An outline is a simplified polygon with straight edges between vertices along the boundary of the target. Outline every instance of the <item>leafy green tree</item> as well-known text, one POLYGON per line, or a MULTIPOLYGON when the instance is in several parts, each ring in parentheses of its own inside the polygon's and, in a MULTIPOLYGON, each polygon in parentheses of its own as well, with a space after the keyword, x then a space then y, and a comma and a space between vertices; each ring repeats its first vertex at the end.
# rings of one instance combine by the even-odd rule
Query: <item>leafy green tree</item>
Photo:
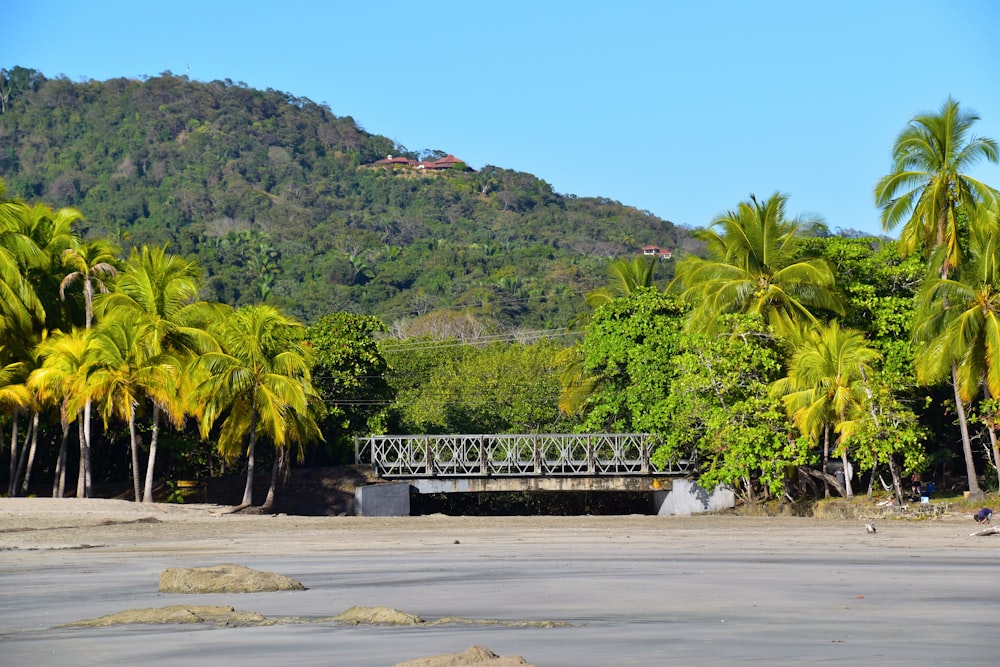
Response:
POLYGON ((240 508, 252 505, 257 439, 263 435, 279 450, 295 439, 310 432, 309 396, 316 394, 311 384, 312 349, 305 343, 303 326, 268 305, 242 307, 212 328, 212 332, 220 346, 220 350, 205 353, 198 358, 193 370, 204 378, 194 390, 194 398, 201 409, 199 415, 202 436, 207 438, 216 421, 222 420, 218 435, 218 448, 228 459, 234 459, 247 450, 247 480, 240 508))
MULTIPOLYGON (((352 451, 352 436, 380 431, 383 427, 384 413, 394 397, 394 392, 386 377, 388 366, 375 337, 385 331, 385 325, 375 317, 341 312, 325 316, 306 330, 307 343, 314 349, 314 365, 312 369, 312 381, 325 407, 320 426, 328 446, 336 446, 340 452, 352 451)), ((339 462, 354 462, 352 458, 339 462)))
POLYGON ((884 369, 869 376, 865 375, 862 380, 868 400, 869 414, 857 420, 852 426, 850 435, 852 451, 860 467, 871 471, 868 493, 871 497, 876 478, 882 479, 877 467, 884 464, 889 469, 896 498, 900 505, 904 502, 900 469, 917 471, 925 469, 927 454, 924 442, 928 431, 920 424, 918 416, 903 398, 898 374, 891 370, 884 369))
POLYGON ((789 417, 804 436, 817 443, 822 436, 824 480, 829 481, 828 466, 831 428, 838 434, 837 450, 841 456, 844 474, 843 494, 847 497, 853 497, 848 451, 848 444, 853 428, 867 415, 868 397, 864 381, 872 372, 871 364, 879 358, 878 352, 869 347, 863 335, 859 332, 841 328, 836 320, 827 325, 822 325, 811 330, 799 343, 789 363, 787 376, 776 381, 772 387, 773 394, 782 397, 789 417))
POLYGON ((37 88, 45 79, 40 72, 33 69, 16 66, 9 69, 0 69, 0 114, 6 113, 10 107, 23 93, 37 88))
POLYGON ((653 462, 662 468, 672 461, 688 457, 699 461, 701 483, 730 485, 749 500, 755 499, 755 487, 760 486, 768 496, 780 495, 786 488, 789 469, 806 463, 808 452, 790 434, 780 401, 769 394, 771 384, 782 373, 781 354, 777 340, 758 316, 729 315, 722 318, 721 329, 717 334, 689 333, 682 335, 679 353, 669 361, 677 373, 663 407, 669 418, 669 425, 662 434, 663 443, 653 455, 653 462))
MULTIPOLYGON (((542 340, 533 343, 497 342, 481 346, 464 345, 460 354, 439 356, 426 380, 403 408, 406 421, 416 433, 530 433, 559 432, 560 417, 558 407, 559 384, 554 365, 558 347, 550 341, 542 340)), ((396 350, 392 358, 405 353, 401 350, 396 350)), ((437 348, 451 344, 443 341, 438 343, 437 348)))
MULTIPOLYGON (((590 321, 595 310, 617 298, 626 297, 638 289, 653 287, 655 261, 643 256, 639 256, 629 260, 621 258, 610 261, 608 268, 609 283, 585 294, 585 302, 589 310, 582 313, 571 321, 569 328, 574 329, 590 321)), ((583 369, 583 361, 577 344, 560 351, 557 357, 557 363, 561 366, 560 379, 562 389, 559 401, 560 409, 567 415, 572 415, 578 412, 590 395, 595 386, 594 378, 586 376, 583 369)))
POLYGON ((637 432, 668 433, 670 425, 670 414, 665 410, 677 371, 671 361, 679 353, 686 309, 672 297, 651 288, 641 288, 624 298, 615 300, 599 309, 585 331, 584 338, 580 345, 586 377, 594 377, 594 389, 582 410, 583 430, 587 432, 637 432))
POLYGON ((871 346, 881 354, 882 360, 865 382, 871 393, 871 418, 861 421, 852 435, 852 448, 861 469, 871 469, 869 495, 873 490, 874 481, 881 478, 878 466, 888 466, 898 500, 902 504, 900 470, 922 470, 927 457, 924 444, 928 436, 913 406, 919 406, 928 422, 940 422, 938 416, 927 411, 929 403, 919 387, 913 367, 913 352, 910 337, 917 301, 916 297, 927 269, 921 258, 913 254, 902 257, 897 240, 867 237, 849 238, 832 236, 810 240, 804 252, 824 256, 835 270, 838 286, 846 295, 846 314, 842 322, 844 326, 864 332, 871 346))
POLYGON ((776 192, 771 198, 759 202, 752 194, 750 201, 740 203, 737 208, 718 217, 708 229, 695 234, 707 244, 707 260, 690 254, 677 264, 675 283, 683 288, 680 298, 693 306, 691 325, 697 330, 712 330, 720 315, 731 313, 759 314, 779 335, 787 335, 801 325, 816 322, 815 308, 843 314, 843 305, 834 290, 835 276, 825 260, 799 257, 798 250, 806 232, 815 230, 821 225, 817 220, 785 219, 786 196, 776 192))

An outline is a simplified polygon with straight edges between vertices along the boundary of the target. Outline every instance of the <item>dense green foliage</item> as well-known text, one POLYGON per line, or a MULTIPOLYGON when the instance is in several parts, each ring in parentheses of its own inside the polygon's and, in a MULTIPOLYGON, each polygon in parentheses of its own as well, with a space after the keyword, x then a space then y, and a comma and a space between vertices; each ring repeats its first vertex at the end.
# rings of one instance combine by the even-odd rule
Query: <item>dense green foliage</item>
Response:
POLYGON ((388 323, 439 308, 469 308, 506 326, 563 327, 581 308, 577 296, 600 284, 607 258, 630 254, 647 243, 675 249, 687 233, 664 220, 610 200, 559 195, 537 177, 489 165, 475 171, 430 171, 372 166, 387 154, 417 156, 386 138, 367 133, 350 117, 336 117, 326 105, 275 90, 259 91, 231 81, 197 82, 167 73, 144 80, 70 81, 15 67, 0 78, 13 83, 0 120, 0 173, 11 195, 86 211, 85 236, 113 236, 125 249, 134 244, 169 244, 171 252, 197 259, 206 274, 202 297, 236 306, 265 300, 307 323, 339 310, 377 315, 388 323))
POLYGON ((863 475, 869 492, 887 469, 898 493, 908 473, 932 470, 936 478, 977 493, 980 481, 996 484, 999 374, 1000 196, 990 187, 963 179, 969 156, 997 161, 995 142, 968 135, 975 118, 950 100, 937 115, 918 116, 896 141, 893 171, 875 187, 887 227, 909 219, 903 240, 830 236, 821 224, 785 215, 786 196, 746 200, 693 236, 705 243, 704 256, 684 255, 677 264, 634 256, 636 244, 682 245, 684 232, 661 220, 613 202, 562 197, 537 178, 492 167, 438 171, 372 165, 383 153, 408 153, 310 101, 224 82, 196 83, 169 74, 149 80, 73 83, 17 68, 0 72, 0 136, 8 139, 0 165, 19 195, 84 207, 55 209, 0 192, 0 421, 10 431, 8 493, 25 492, 35 459, 57 496, 75 470, 78 496, 91 493, 90 478, 132 480, 135 495, 149 497, 153 479, 181 469, 207 475, 222 465, 246 465, 248 505, 256 454, 273 461, 271 493, 293 457, 318 463, 350 461, 352 438, 369 433, 645 432, 659 439, 653 462, 696 461, 703 483, 728 483, 746 498, 855 493, 863 475), (68 447, 72 426, 79 425, 79 456, 68 447), (91 405, 105 430, 89 434, 91 405), (161 426, 168 460, 155 458, 161 426))

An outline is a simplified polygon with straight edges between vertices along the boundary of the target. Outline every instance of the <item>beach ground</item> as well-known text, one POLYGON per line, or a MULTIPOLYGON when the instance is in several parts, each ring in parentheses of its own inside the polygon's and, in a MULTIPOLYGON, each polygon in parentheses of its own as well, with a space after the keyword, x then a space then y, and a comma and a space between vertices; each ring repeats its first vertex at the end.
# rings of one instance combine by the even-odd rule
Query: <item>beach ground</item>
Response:
POLYGON ((118 500, 0 499, 0 650, 4 665, 191 664, 387 666, 415 658, 462 651, 475 644, 544 667, 569 666, 776 664, 987 665, 999 662, 994 639, 1000 579, 996 575, 1000 536, 971 536, 977 527, 966 513, 950 513, 936 519, 880 521, 875 535, 867 533, 863 522, 809 518, 732 516, 421 517, 377 518, 230 514, 219 505, 144 505, 118 500), (306 591, 244 594, 172 595, 158 593, 158 573, 169 567, 194 567, 232 562, 293 577, 304 584, 306 591), (126 625, 96 628, 61 626, 130 609, 158 608, 176 604, 227 605, 275 620, 274 626, 222 627, 211 625, 126 625), (357 605, 389 607, 432 621, 453 616, 465 621, 408 626, 335 624, 327 619, 357 605))

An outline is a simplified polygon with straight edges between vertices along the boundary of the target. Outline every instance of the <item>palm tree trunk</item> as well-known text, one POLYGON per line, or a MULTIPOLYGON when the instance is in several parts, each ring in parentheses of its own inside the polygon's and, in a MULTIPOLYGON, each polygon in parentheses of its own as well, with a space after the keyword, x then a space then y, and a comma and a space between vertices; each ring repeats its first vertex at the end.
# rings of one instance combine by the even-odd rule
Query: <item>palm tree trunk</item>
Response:
MULTIPOLYGON (((823 473, 828 473, 829 453, 829 426, 827 423, 824 427, 824 438, 823 461, 823 473)), ((830 498, 830 491, 829 484, 826 478, 824 476, 824 498, 830 498)))
POLYGON ((902 484, 898 467, 893 456, 889 455, 889 466, 893 481, 893 483, 897 504, 903 505, 902 484))
POLYGON ((842 467, 844 478, 844 483, 845 497, 851 500, 854 496, 853 488, 851 479, 852 473, 848 459, 846 448, 846 446, 842 454, 842 467))
POLYGON ((273 507, 276 493, 276 489, 280 475, 281 475, 284 467, 287 455, 287 451, 285 447, 278 447, 276 453, 274 462, 272 468, 272 472, 270 484, 262 509, 270 509, 273 507))
POLYGON ((90 498, 92 490, 91 467, 91 442, 90 433, 91 401, 88 397, 83 412, 83 417, 80 423, 80 459, 77 490, 77 498, 90 498))
POLYGON ((952 377, 957 410, 962 438, 963 450, 966 464, 970 498, 977 498, 981 497, 982 493, 979 487, 974 462, 969 434, 966 414, 963 402, 959 393, 959 384, 957 374, 957 365, 952 363, 952 377))
POLYGON ((87 497, 87 487, 86 485, 87 477, 85 468, 87 460, 87 455, 86 438, 84 424, 82 417, 82 413, 78 414, 79 454, 79 464, 76 493, 76 498, 82 498, 87 497))
POLYGON ((19 419, 19 411, 15 408, 12 419, 9 475, 7 496, 14 497, 15 493, 18 464, 18 441, 19 419))
POLYGON ((250 440, 248 450, 247 478, 241 507, 248 507, 252 506, 253 489, 255 466, 254 456, 255 458, 256 435, 257 413, 255 408, 252 413, 250 432, 250 440))
POLYGON ((998 476, 998 483, 1000 483, 1000 451, 998 451, 998 443, 995 429, 991 421, 988 425, 988 431, 991 443, 991 447, 994 455, 994 464, 996 468, 998 476))
MULTIPOLYGON (((851 482, 852 472, 848 458, 848 444, 842 433, 838 439, 838 444, 842 445, 842 464, 845 492, 845 498, 849 499, 853 499, 854 495, 852 481, 851 482)), ((846 416, 842 410, 839 416, 842 425, 846 420, 846 416)))
POLYGON ((65 496, 66 476, 66 464, 70 426, 63 412, 61 420, 62 435, 56 464, 54 474, 52 494, 54 498, 61 498, 65 496))
POLYGON ((29 441, 31 441, 33 433, 33 427, 36 423, 34 419, 26 432, 24 440, 20 447, 16 472, 14 483, 14 495, 25 492, 21 487, 21 481, 24 475, 28 458, 29 441))
POLYGON ((150 446, 144 485, 143 498, 144 503, 153 503, 153 479, 157 449, 159 425, 159 417, 160 409, 157 403, 153 401, 152 419, 153 421, 150 446))
POLYGON ((129 426, 132 464, 132 470, 134 497, 134 502, 139 502, 141 498, 140 494, 139 465, 138 448, 134 409, 129 413, 129 426))
MULTIPOLYGON (((998 477, 998 484, 1000 484, 1000 446, 999 448, 994 423, 994 418, 992 418, 987 420, 988 427, 994 460, 994 464, 996 468, 998 477)), ((985 382, 983 383, 985 400, 989 401, 991 398, 991 394, 988 387, 985 382)))
POLYGON ((27 458, 26 467, 24 471, 22 485, 21 489, 22 495, 28 495, 28 490, 30 482, 30 478, 37 449, 38 437, 39 412, 34 411, 31 432, 31 443, 27 458))

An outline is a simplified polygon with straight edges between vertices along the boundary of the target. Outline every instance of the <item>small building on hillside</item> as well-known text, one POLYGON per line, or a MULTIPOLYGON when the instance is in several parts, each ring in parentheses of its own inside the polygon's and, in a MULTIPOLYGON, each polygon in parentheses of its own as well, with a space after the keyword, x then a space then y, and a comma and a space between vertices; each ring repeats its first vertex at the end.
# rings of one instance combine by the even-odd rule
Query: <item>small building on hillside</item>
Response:
POLYGON ((469 167, 464 161, 451 154, 449 154, 444 157, 437 160, 430 160, 418 161, 403 157, 389 155, 383 159, 377 160, 374 164, 379 166, 394 167, 398 166, 433 171, 451 169, 455 169, 465 171, 476 171, 469 167))
POLYGON ((641 254, 645 256, 654 257, 661 259, 670 259, 672 256, 672 250, 664 248, 660 248, 659 246, 648 245, 641 249, 641 254))
POLYGON ((388 155, 387 158, 381 159, 376 161, 375 164, 389 166, 395 165, 408 166, 415 166, 417 162, 408 158, 404 157, 388 155))

